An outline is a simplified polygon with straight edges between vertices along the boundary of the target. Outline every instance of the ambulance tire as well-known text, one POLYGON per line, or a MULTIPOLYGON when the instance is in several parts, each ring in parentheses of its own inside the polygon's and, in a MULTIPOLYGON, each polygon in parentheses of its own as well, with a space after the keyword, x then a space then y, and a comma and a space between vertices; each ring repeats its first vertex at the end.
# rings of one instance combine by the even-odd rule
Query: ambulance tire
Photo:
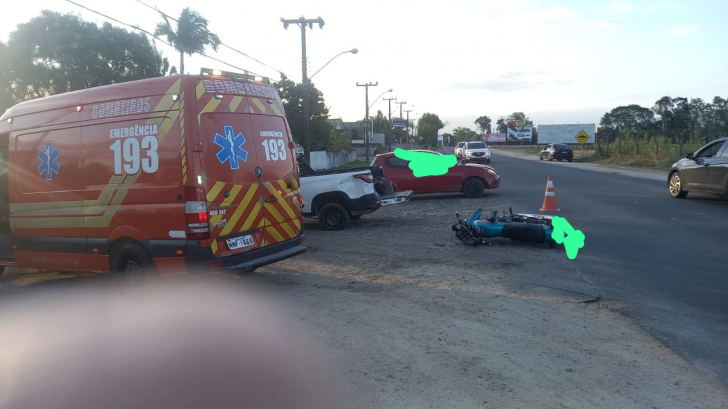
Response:
POLYGON ((147 288, 152 284, 158 276, 153 261, 146 251, 139 245, 131 242, 127 242, 121 246, 112 253, 112 259, 111 263, 112 273, 117 285, 123 290, 133 290, 147 288))
POLYGON ((320 226, 322 230, 344 230, 348 226, 350 219, 350 212, 343 205, 336 203, 329 203, 321 208, 318 213, 318 218, 320 226))

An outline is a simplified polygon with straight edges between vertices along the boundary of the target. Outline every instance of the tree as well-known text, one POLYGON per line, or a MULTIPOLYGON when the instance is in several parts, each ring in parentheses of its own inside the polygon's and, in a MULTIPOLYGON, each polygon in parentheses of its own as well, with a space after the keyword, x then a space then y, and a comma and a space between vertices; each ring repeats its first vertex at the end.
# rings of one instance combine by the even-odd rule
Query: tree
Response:
POLYGON ((388 118, 384 116, 381 110, 378 110, 377 114, 374 118, 374 125, 373 123, 375 133, 386 133, 390 128, 390 124, 388 118))
POLYGON ((507 131, 507 126, 506 119, 503 117, 501 117, 496 121, 498 133, 506 133, 507 131))
POLYGON ((462 127, 458 127, 453 130, 453 134, 458 142, 468 141, 475 137, 478 135, 476 132, 469 128, 462 127))
POLYGON ((180 73, 184 74, 184 55, 204 54, 205 47, 209 45, 216 52, 221 42, 219 37, 207 29, 208 21, 197 12, 190 10, 188 6, 181 13, 177 23, 176 29, 173 29, 167 16, 162 14, 164 22, 158 23, 155 32, 155 36, 166 36, 168 41, 180 54, 180 73))
POLYGON ((600 122, 600 127, 612 130, 639 131, 653 129, 656 122, 653 111, 649 109, 635 104, 625 106, 620 106, 611 110, 603 116, 600 122))
POLYGON ((664 136, 668 122, 672 120, 673 114, 673 100, 668 96, 664 96, 655 102, 655 104, 652 108, 652 111, 657 114, 662 118, 660 120, 664 136))
POLYGON ((14 100, 11 87, 11 76, 8 58, 7 57, 7 45, 0 41, 0 115, 1 115, 14 104, 14 100))
POLYGON ((725 136, 728 132, 728 99, 726 99, 716 96, 710 105, 711 117, 712 124, 708 124, 712 132, 710 133, 713 139, 725 136))
POLYGON ((491 133, 491 119, 487 116, 479 116, 481 117, 477 118, 474 122, 478 127, 481 133, 491 133))
POLYGON ((692 118, 690 110, 690 106, 688 98, 682 97, 677 97, 673 99, 674 110, 673 108, 673 120, 671 124, 671 127, 678 130, 683 130, 691 126, 692 118))
MULTIPOLYGON (((309 86, 309 96, 310 134, 310 150, 314 151, 327 150, 333 131, 333 126, 326 121, 329 117, 322 93, 311 83, 309 86)), ((305 119, 303 116, 303 106, 302 106, 304 91, 302 84, 291 81, 283 74, 281 80, 275 84, 283 103, 286 115, 294 141, 298 142, 305 133, 305 119)))
POLYGON ((436 145, 438 133, 445 125, 440 119, 438 115, 431 113, 424 113, 418 122, 418 135, 423 138, 423 145, 426 146, 436 145))
POLYGON ((509 120, 518 121, 527 121, 528 119, 528 117, 522 112, 515 112, 509 116, 509 120))
POLYGON ((374 133, 384 133, 385 137, 385 145, 391 148, 391 144, 392 144, 395 133, 391 123, 386 115, 385 117, 380 109, 374 119, 374 133))
POLYGON ((3 103, 14 103, 40 97, 103 85, 161 76, 167 71, 169 65, 144 34, 131 33, 107 23, 100 27, 93 23, 86 22, 71 14, 62 14, 46 10, 28 22, 20 25, 10 35, 8 43, 0 48, 0 75, 2 82, 3 103))

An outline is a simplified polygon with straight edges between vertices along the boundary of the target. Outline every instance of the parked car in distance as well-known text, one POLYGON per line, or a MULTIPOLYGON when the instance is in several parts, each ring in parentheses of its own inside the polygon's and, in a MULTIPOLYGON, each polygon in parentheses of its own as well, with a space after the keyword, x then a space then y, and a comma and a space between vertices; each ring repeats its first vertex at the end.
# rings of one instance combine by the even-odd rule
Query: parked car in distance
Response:
POLYGON ((462 156, 462 153, 466 144, 466 142, 458 142, 458 143, 454 150, 454 153, 459 160, 462 156))
MULTIPOLYGON (((496 170, 489 166, 471 163, 467 164, 459 163, 449 169, 446 174, 435 176, 415 177, 407 161, 395 156, 393 152, 376 155, 371 166, 382 166, 384 177, 392 182, 395 191, 407 191, 411 190, 416 194, 455 192, 463 193, 467 198, 474 198, 481 197, 486 189, 495 189, 499 187, 501 180, 500 176, 496 170)), ((439 153, 431 151, 421 151, 438 155, 439 153)))
POLYGON ((670 194, 673 198, 685 198, 690 191, 719 195, 728 197, 728 138, 721 138, 702 147, 694 153, 688 153, 686 157, 673 164, 668 177, 668 186, 670 194))
POLYGON ((549 159, 547 160, 551 161, 555 159, 561 161, 565 159, 569 162, 572 162, 573 158, 573 150, 566 144, 550 144, 540 152, 540 160, 549 159))
POLYGON ((491 163, 491 154, 488 147, 484 142, 480 141, 469 141, 466 145, 462 152, 462 157, 465 162, 478 162, 491 163))

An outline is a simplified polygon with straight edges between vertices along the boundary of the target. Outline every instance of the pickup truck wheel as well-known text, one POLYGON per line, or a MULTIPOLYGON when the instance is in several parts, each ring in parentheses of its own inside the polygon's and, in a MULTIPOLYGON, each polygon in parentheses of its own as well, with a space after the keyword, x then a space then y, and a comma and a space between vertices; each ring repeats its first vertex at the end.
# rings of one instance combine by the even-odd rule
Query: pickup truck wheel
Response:
POLYGON ((474 178, 470 178, 464 182, 463 187, 463 192, 467 198, 478 198, 482 196, 485 188, 484 184, 481 180, 474 178))
POLYGON ((320 226, 323 230, 343 230, 347 227, 350 220, 350 212, 343 206, 336 203, 331 203, 322 207, 318 213, 318 218, 320 226))

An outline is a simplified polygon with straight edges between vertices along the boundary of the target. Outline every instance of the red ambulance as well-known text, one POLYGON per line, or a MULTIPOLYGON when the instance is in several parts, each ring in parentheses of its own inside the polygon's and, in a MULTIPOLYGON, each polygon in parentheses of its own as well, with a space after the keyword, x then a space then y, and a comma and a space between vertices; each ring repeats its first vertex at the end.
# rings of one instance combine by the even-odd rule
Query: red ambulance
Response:
POLYGON ((303 253, 303 220, 294 146, 279 95, 269 83, 248 76, 176 75, 92 88, 20 103, 5 112, 0 121, 0 266, 87 272, 112 272, 131 285, 138 285, 146 278, 224 267, 247 271, 303 253))

